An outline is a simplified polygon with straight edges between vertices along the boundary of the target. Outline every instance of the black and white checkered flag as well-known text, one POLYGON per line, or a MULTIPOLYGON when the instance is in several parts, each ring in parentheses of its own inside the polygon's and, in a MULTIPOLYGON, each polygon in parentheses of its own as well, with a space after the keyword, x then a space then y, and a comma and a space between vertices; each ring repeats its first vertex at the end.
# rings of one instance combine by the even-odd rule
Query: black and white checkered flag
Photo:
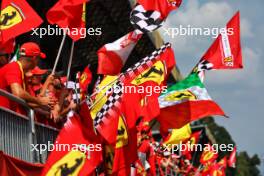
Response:
MULTIPOLYGON (((101 124, 104 120, 104 118, 108 118, 107 117, 112 115, 112 113, 115 113, 115 109, 120 105, 119 101, 120 102, 123 92, 122 93, 122 88, 123 86, 119 80, 114 86, 110 88, 112 92, 110 96, 108 98, 106 102, 100 110, 96 115, 95 119, 94 120, 94 127, 97 128, 100 126, 100 122, 101 124)), ((110 91, 105 91, 108 92, 110 91)))
POLYGON ((163 45, 158 49, 153 52, 148 56, 142 59, 133 66, 128 69, 125 73, 120 76, 120 80, 123 81, 124 79, 128 79, 137 75, 146 69, 154 63, 160 54, 162 54, 166 49, 171 47, 171 44, 169 43, 167 43, 163 45))
POLYGON ((139 4, 137 4, 130 14, 130 19, 131 23, 134 27, 134 28, 139 30, 144 33, 149 32, 151 32, 157 29, 162 26, 163 20, 159 17, 161 17, 161 15, 159 11, 150 11, 145 10, 143 6, 139 4))

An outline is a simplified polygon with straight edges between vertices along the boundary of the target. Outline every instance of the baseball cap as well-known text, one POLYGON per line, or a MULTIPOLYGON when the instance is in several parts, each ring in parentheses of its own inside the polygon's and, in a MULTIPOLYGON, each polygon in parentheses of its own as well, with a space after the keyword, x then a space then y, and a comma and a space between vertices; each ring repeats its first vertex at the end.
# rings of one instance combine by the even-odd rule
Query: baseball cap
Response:
POLYGON ((38 56, 43 59, 47 57, 46 56, 43 52, 41 52, 40 48, 36 43, 32 42, 26 42, 28 43, 24 43, 20 48, 19 54, 22 56, 27 56, 31 57, 38 56))
POLYGON ((32 71, 31 69, 31 73, 34 75, 42 75, 46 73, 48 71, 44 69, 40 69, 37 65, 32 71))

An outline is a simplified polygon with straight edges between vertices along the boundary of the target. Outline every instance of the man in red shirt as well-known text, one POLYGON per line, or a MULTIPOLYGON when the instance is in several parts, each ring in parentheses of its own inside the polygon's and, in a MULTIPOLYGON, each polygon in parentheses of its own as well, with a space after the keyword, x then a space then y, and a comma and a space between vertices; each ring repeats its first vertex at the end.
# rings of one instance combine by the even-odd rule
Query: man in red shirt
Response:
MULTIPOLYGON (((24 81, 25 74, 29 72, 36 67, 39 58, 46 58, 45 54, 41 52, 39 47, 36 43, 30 42, 26 43, 24 43, 21 47, 19 51, 20 57, 18 61, 10 63, 1 68, 0 69, 0 89, 4 90, 24 100, 29 103, 34 104, 41 106, 49 105, 53 104, 52 99, 48 97, 35 97, 30 95, 26 90, 25 79, 24 81)), ((16 110, 17 109, 17 105, 4 96, 0 96, 0 107, 4 107, 12 110, 16 110)))

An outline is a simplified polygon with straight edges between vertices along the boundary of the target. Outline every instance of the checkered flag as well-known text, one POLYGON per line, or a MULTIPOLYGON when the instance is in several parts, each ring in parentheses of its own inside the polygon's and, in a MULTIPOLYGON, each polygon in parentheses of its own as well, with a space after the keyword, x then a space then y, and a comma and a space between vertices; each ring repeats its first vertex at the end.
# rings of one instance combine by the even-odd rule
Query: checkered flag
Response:
POLYGON ((81 92, 79 80, 80 80, 80 72, 77 72, 76 75, 75 85, 73 86, 75 86, 74 89, 73 99, 76 104, 79 104, 81 99, 81 92))
POLYGON ((165 52, 166 49, 171 47, 171 44, 169 43, 167 43, 163 45, 158 49, 153 52, 148 56, 144 58, 138 62, 133 66, 128 69, 125 73, 121 75, 120 80, 124 81, 123 80, 131 78, 137 75, 149 67, 154 64, 154 63, 158 57, 160 55, 164 52, 165 52))
POLYGON ((211 70, 213 68, 213 64, 206 60, 201 60, 194 68, 191 73, 195 73, 199 75, 197 76, 199 76, 201 81, 203 82, 204 80, 205 74, 205 70, 211 70))
POLYGON ((145 9, 142 5, 138 4, 137 4, 130 14, 130 19, 131 23, 135 29, 137 29, 144 33, 149 32, 151 32, 157 29, 162 26, 163 20, 160 18, 161 16, 160 12, 155 10, 145 10, 145 9))
MULTIPOLYGON (((123 86, 121 82, 119 80, 114 86, 110 88, 112 92, 111 93, 111 94, 108 98, 106 102, 101 109, 96 115, 95 119, 94 120, 94 126, 96 129, 99 128, 101 123, 108 117, 114 114, 120 105, 120 101, 123 94, 122 90, 123 88, 123 86)), ((105 92, 110 92, 108 91, 107 91, 105 92)))

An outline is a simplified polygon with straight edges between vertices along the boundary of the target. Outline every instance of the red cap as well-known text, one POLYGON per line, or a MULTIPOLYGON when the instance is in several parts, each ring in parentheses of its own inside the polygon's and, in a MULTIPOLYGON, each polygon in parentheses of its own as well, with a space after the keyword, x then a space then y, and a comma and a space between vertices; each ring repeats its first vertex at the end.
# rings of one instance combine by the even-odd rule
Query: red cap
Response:
POLYGON ((23 56, 27 56, 31 57, 38 56, 43 59, 47 57, 46 56, 44 53, 42 53, 39 47, 36 43, 32 42, 26 42, 28 43, 24 43, 20 48, 20 55, 23 56))
POLYGON ((46 73, 48 71, 44 69, 40 69, 37 65, 32 71, 31 69, 31 73, 34 75, 42 75, 46 73))

